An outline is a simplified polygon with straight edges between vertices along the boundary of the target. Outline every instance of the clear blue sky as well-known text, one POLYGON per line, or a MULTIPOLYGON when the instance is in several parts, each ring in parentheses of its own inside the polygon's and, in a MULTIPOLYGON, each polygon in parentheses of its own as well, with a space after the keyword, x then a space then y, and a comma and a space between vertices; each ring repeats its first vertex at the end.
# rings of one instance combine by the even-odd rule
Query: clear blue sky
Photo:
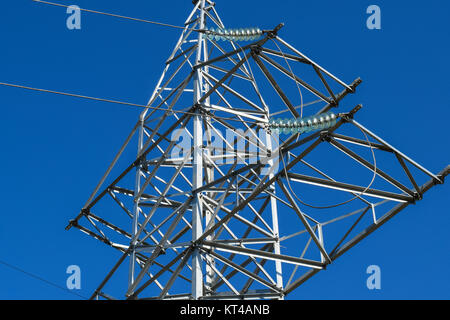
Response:
MULTIPOLYGON (((447 0, 412 1, 360 0, 336 1, 329 0, 307 1, 290 0, 268 1, 217 0, 218 10, 227 25, 271 28, 281 22, 287 23, 281 34, 311 57, 350 82, 359 75, 364 81, 357 94, 348 100, 350 104, 363 103, 365 107, 358 119, 383 135, 390 142, 434 172, 440 171, 450 160, 448 128, 450 92, 449 80, 450 30, 448 19, 450 4, 447 0), (382 13, 382 30, 368 30, 366 8, 372 4, 380 5, 382 13)), ((68 221, 77 214, 137 118, 140 110, 119 106, 0 87, 1 185, 0 259, 65 287, 67 266, 74 264, 82 268, 82 288, 77 294, 89 296, 118 257, 117 252, 75 230, 64 231, 68 221)), ((179 33, 175 30, 86 13, 82 14, 82 31, 70 31, 65 27, 66 9, 37 4, 29 0, 5 1, 0 12, 0 81, 145 104, 179 33)), ((431 190, 423 202, 410 207, 292 294, 289 299, 450 299, 449 206, 449 185, 431 190), (369 291, 366 287, 366 267, 373 264, 380 265, 382 272, 382 291, 369 291)), ((181 25, 192 6, 189 0, 159 1, 137 0, 121 1, 91 0, 60 1, 60 3, 181 25)), ((76 297, 0 264, 0 299, 72 299, 76 297)))

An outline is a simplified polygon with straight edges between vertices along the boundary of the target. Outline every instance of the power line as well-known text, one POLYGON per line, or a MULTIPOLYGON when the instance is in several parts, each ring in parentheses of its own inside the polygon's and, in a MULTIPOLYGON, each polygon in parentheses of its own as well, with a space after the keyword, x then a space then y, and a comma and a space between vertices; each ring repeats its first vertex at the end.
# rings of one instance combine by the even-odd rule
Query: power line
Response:
MULTIPOLYGON (((155 21, 136 18, 121 15, 109 13, 98 11, 88 9, 80 8, 80 11, 84 11, 86 12, 104 15, 122 19, 124 19, 152 24, 162 26, 179 29, 185 29, 187 28, 185 27, 155 21)), ((32 0, 35 2, 49 5, 68 8, 72 6, 51 2, 38 0, 32 0)), ((187 29, 188 30, 197 31, 201 31, 203 30, 195 29, 187 29)))
POLYGON ((169 111, 175 113, 192 114, 194 113, 180 111, 172 110, 144 105, 121 101, 94 97, 57 91, 44 89, 25 86, 16 84, 0 82, 0 85, 10 87, 24 89, 28 90, 33 91, 48 93, 67 96, 97 101, 117 104, 130 106, 142 108, 158 110, 163 111, 169 111))
POLYGON ((34 274, 26 271, 16 266, 10 264, 1 260, 0 259, 0 263, 9 268, 22 273, 28 276, 54 287, 67 292, 73 295, 75 295, 82 298, 86 300, 88 300, 88 298, 75 292, 63 287, 56 284, 52 282, 34 274))
MULTIPOLYGON (((47 93, 72 97, 90 100, 111 103, 116 104, 136 107, 161 111, 166 112, 191 115, 197 115, 196 113, 176 110, 164 108, 154 107, 133 103, 115 100, 94 97, 76 94, 45 89, 25 86, 23 85, 14 84, 10 83, 0 82, 0 86, 10 87, 24 89, 32 91, 47 93)), ((242 120, 230 118, 215 116, 216 118, 224 120, 243 122, 242 120)), ((248 122, 254 122, 252 121, 245 121, 248 122)), ((258 123, 257 121, 253 123, 258 123)))

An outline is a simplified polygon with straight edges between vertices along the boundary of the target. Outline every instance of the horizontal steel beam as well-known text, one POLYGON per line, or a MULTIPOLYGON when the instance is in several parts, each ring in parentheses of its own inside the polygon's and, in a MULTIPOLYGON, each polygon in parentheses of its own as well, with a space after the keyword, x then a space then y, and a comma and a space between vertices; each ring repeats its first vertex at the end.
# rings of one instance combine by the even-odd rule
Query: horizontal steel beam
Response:
POLYGON ((209 241, 203 241, 201 245, 203 247, 209 247, 224 251, 229 252, 257 257, 272 260, 309 267, 319 269, 323 269, 324 265, 323 263, 311 260, 303 259, 285 255, 272 253, 272 252, 263 251, 236 246, 232 246, 220 243, 209 241))
POLYGON ((373 189, 368 189, 364 187, 338 182, 313 177, 294 173, 288 173, 288 177, 293 181, 310 184, 322 187, 338 190, 346 192, 354 192, 371 196, 379 198, 391 200, 401 202, 413 202, 415 201, 414 197, 373 189))

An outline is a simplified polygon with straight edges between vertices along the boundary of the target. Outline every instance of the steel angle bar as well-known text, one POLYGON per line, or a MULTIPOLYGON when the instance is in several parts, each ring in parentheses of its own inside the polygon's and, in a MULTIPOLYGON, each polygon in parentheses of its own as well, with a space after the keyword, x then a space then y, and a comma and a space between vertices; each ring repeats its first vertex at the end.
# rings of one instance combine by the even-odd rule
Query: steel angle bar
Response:
POLYGON ((381 138, 354 120, 354 119, 351 118, 347 120, 362 130, 373 138, 387 147, 417 168, 426 174, 439 182, 443 183, 442 182, 438 177, 422 166, 401 152, 389 144, 381 138))
MULTIPOLYGON (((156 175, 157 171, 164 161, 164 160, 168 155, 169 151, 171 151, 173 147, 177 142, 179 135, 177 134, 174 139, 164 153, 158 162, 154 167, 152 171, 137 194, 134 199, 139 199, 151 181, 156 175)), ((186 162, 190 160, 193 151, 193 147, 185 156, 181 164, 179 164, 175 173, 167 184, 163 192, 158 199, 158 203, 160 203, 169 191, 182 169, 183 169, 186 162)))
MULTIPOLYGON (((134 193, 133 191, 122 187, 114 186, 112 187, 111 187, 109 191, 114 193, 118 193, 126 196, 133 197, 134 197, 134 193)), ((146 200, 150 200, 157 199, 157 198, 158 197, 143 193, 141 196, 142 199, 146 200)))
MULTIPOLYGON (((409 201, 404 203, 400 203, 384 215, 373 224, 368 227, 359 234, 352 239, 347 242, 331 257, 333 261, 341 256, 353 247, 371 234, 411 204, 409 201)), ((297 288, 321 270, 310 270, 287 287, 284 291, 285 294, 288 294, 297 288)), ((432 179, 426 183, 420 188, 422 193, 426 192, 436 185, 441 183, 437 181, 444 181, 446 176, 450 173, 450 166, 448 166, 438 174, 437 173, 438 180, 432 179)))
POLYGON ((225 176, 224 176, 213 181, 199 188, 195 189, 192 191, 194 194, 202 192, 209 189, 222 182, 239 175, 254 168, 257 168, 262 166, 263 165, 254 164, 250 164, 239 169, 231 172, 225 176))
POLYGON ((346 142, 365 147, 377 149, 388 152, 392 152, 393 151, 389 148, 383 145, 378 143, 372 142, 370 144, 365 140, 360 139, 335 133, 333 132, 334 133, 330 133, 330 136, 334 138, 336 140, 346 142))
MULTIPOLYGON (((227 74, 230 70, 225 69, 214 65, 210 65, 208 66, 210 69, 214 69, 221 72, 225 74, 227 74)), ((251 81, 253 80, 249 77, 245 75, 242 75, 238 73, 234 73, 233 76, 244 80, 251 81)))
MULTIPOLYGON (((265 146, 265 145, 257 135, 251 125, 250 127, 243 121, 244 126, 248 129, 244 133, 244 135, 247 133, 251 133, 252 137, 249 136, 243 136, 240 131, 235 129, 236 128, 229 124, 227 122, 213 114, 211 114, 211 118, 213 118, 216 122, 220 124, 226 128, 231 130, 238 136, 238 140, 234 144, 235 146, 243 140, 247 143, 251 143, 253 147, 257 147, 257 150, 262 150, 265 154, 269 153, 269 150, 265 146)), ((212 129, 228 147, 231 147, 229 143, 224 137, 212 124, 208 124, 208 127, 212 129)), ((261 121, 266 123, 266 120, 261 121)), ((233 147, 230 148, 234 151, 233 147)), ((228 103, 225 101, 226 105, 228 103)))
POLYGON ((220 27, 220 21, 215 18, 209 11, 210 10, 204 10, 204 12, 209 19, 211 19, 211 20, 215 25, 220 27))
MULTIPOLYGON (((179 248, 185 248, 190 247, 192 243, 190 242, 183 242, 181 243, 169 244, 163 245, 164 249, 179 248)), ((144 246, 137 246, 136 249, 139 252, 151 252, 158 246, 156 245, 146 245, 148 246, 142 245, 144 246)))
POLYGON ((235 245, 244 244, 263 244, 272 243, 277 241, 277 238, 247 238, 243 237, 243 238, 234 239, 222 240, 214 240, 215 243, 232 244, 237 244, 235 245))
POLYGON ((336 96, 336 104, 332 103, 327 105, 320 110, 317 114, 328 112, 331 108, 338 107, 339 104, 341 100, 345 98, 348 94, 351 94, 355 92, 357 87, 362 83, 362 79, 358 78, 350 85, 350 89, 346 88, 336 96))
MULTIPOLYGON (((173 184, 172 184, 171 188, 178 192, 179 194, 186 195, 186 192, 179 188, 173 184)), ((156 175, 155 178, 157 180, 163 183, 163 184, 167 184, 168 182, 160 177, 156 175)), ((173 195, 174 194, 170 195, 173 196, 173 195)), ((176 194, 174 195, 179 195, 177 194, 176 194)))
MULTIPOLYGON (((160 88, 161 85, 166 76, 167 71, 169 70, 170 64, 167 64, 163 71, 161 76, 159 79, 154 91, 153 92, 147 104, 149 106, 151 106, 162 91, 160 88)), ((169 58, 169 60, 172 59, 182 44, 186 30, 187 29, 185 29, 179 39, 172 53, 169 58)), ((140 116, 140 121, 145 121, 149 117, 157 111, 153 110, 150 114, 151 115, 147 115, 148 111, 148 109, 142 112, 140 116)), ((191 32, 190 30, 186 36, 187 38, 192 31, 191 32)), ((174 92, 178 89, 173 89, 175 90, 171 92, 174 92)))
POLYGON ((113 192, 109 191, 108 193, 111 197, 127 215, 131 218, 132 218, 132 214, 126 207, 117 197, 113 192))
POLYGON ((202 297, 201 300, 251 300, 260 299, 264 300, 279 299, 284 295, 280 293, 267 293, 263 292, 259 293, 255 292, 251 292, 243 295, 234 295, 228 294, 219 295, 217 294, 209 296, 202 297))
POLYGON ((309 58, 298 50, 282 39, 278 36, 276 36, 276 39, 282 43, 284 45, 297 54, 301 57, 307 60, 312 64, 315 66, 324 73, 330 77, 343 86, 350 90, 352 90, 353 89, 341 80, 332 74, 316 63, 309 58))
MULTIPOLYGON (((335 99, 332 100, 304 81, 294 74, 293 74, 288 70, 270 58, 265 55, 261 53, 257 54, 264 60, 271 65, 291 79, 295 81, 312 93, 323 100, 325 102, 332 104, 335 102, 335 99)), ((334 93, 329 89, 332 96, 334 99, 334 93)), ((327 83, 327 85, 327 90, 329 87, 327 83)))
POLYGON ((293 173, 288 173, 288 178, 292 181, 304 183, 318 186, 337 190, 351 193, 353 192, 379 198, 386 199, 399 202, 413 202, 415 201, 414 197, 409 196, 380 190, 372 189, 366 190, 367 188, 349 184, 327 180, 299 174, 293 173))
POLYGON ((84 206, 83 209, 87 208, 109 175, 116 164, 118 160, 121 156, 125 149, 128 145, 130 141, 141 124, 141 123, 142 122, 138 121, 129 135, 122 146, 105 173, 87 201, 84 206))
POLYGON ((171 54, 169 57, 170 60, 175 54, 184 41, 190 34, 190 33, 193 32, 194 27, 198 24, 195 24, 193 28, 189 28, 188 25, 190 25, 198 20, 198 18, 193 18, 196 12, 197 12, 201 2, 197 2, 194 7, 194 8, 189 15, 184 24, 186 26, 185 27, 178 40, 176 45, 171 54))
MULTIPOLYGON (((227 281, 228 280, 232 278, 240 272, 236 269, 231 270, 226 276, 227 281)), ((215 283, 211 286, 212 290, 216 290, 221 286, 223 285, 223 281, 218 279, 215 283)), ((250 263, 254 261, 253 259, 249 257, 245 261, 240 264, 241 267, 246 268, 250 263)), ((273 249, 273 244, 266 244, 266 245, 259 249, 264 251, 268 250, 269 251, 273 249)), ((224 274, 226 270, 231 266, 225 263, 221 271, 223 275, 224 274)), ((228 260, 233 261, 234 257, 235 258, 236 254, 232 253, 228 259, 228 260)))
POLYGON ((270 83, 282 100, 296 118, 300 117, 300 115, 297 111, 294 106, 283 91, 274 78, 256 54, 253 54, 253 58, 259 67, 270 83))
MULTIPOLYGON (((185 203, 176 208, 172 214, 169 214, 169 216, 173 216, 175 214, 177 215, 176 218, 173 223, 169 228, 169 230, 171 230, 177 225, 173 225, 177 220, 178 222, 181 217, 190 206, 192 201, 192 197, 191 197, 187 199, 185 203)), ((150 213, 146 218, 144 222, 140 226, 139 230, 135 233, 134 240, 140 239, 139 238, 140 234, 145 230, 146 225, 150 222, 151 217, 150 213)), ((149 237, 154 233, 152 232, 146 232, 146 236, 138 241, 138 245, 142 244, 149 237)), ((158 226, 154 226, 154 230, 158 230, 160 229, 156 227, 158 226)), ((155 210, 155 208, 152 209, 155 210)))
MULTIPOLYGON (((201 105, 205 108, 217 109, 217 110, 221 111, 230 112, 243 113, 246 115, 265 115, 268 114, 264 111, 258 110, 250 110, 242 108, 239 108, 233 107, 231 111, 226 110, 224 109, 228 109, 226 107, 215 104, 210 104, 208 105, 201 105)), ((258 118, 254 118, 259 121, 265 121, 258 118)))
POLYGON ((400 190, 408 194, 412 197, 416 197, 415 196, 414 192, 390 176, 380 169, 378 165, 376 167, 372 164, 348 148, 338 142, 332 138, 328 142, 339 150, 356 161, 376 174, 400 190))
MULTIPOLYGON (((193 67, 196 69, 200 69, 211 64, 213 64, 217 62, 228 58, 241 52, 243 52, 248 49, 254 46, 256 44, 248 44, 248 45, 230 52, 224 54, 220 56, 209 60, 198 64, 193 67)), ((239 67, 235 69, 237 70, 240 66, 239 67)), ((213 44, 215 43, 213 42, 212 42, 213 44)))
MULTIPOLYGON (((266 112, 255 103, 251 101, 224 83, 225 81, 231 74, 229 74, 225 75, 220 81, 208 73, 202 72, 204 76, 211 80, 215 82, 215 84, 211 90, 199 101, 202 102, 206 99, 204 98, 207 97, 217 90, 220 86, 221 87, 235 96, 247 104, 255 109, 264 113, 266 112)), ((248 59, 251 54, 250 52, 244 59, 239 62, 245 63, 244 62, 248 59)), ((231 71, 235 72, 234 67, 231 71)))
POLYGON ((167 294, 169 289, 173 286, 173 284, 180 273, 187 263, 189 258, 191 257, 192 251, 192 247, 189 247, 187 252, 183 257, 178 266, 175 270, 170 278, 164 287, 158 299, 163 299, 166 295, 167 294))
MULTIPOLYGON (((240 294, 245 295, 255 280, 251 278, 249 278, 242 288, 240 294)), ((265 269, 263 269, 264 265, 266 264, 268 260, 267 259, 263 259, 260 264, 260 266, 258 266, 254 269, 253 273, 257 275, 259 275, 260 272, 264 270, 265 272, 265 269)), ((268 275, 266 271, 265 276, 269 278, 269 273, 268 275)), ((270 280, 274 283, 275 283, 271 278, 270 280)))
MULTIPOLYGON (((402 203, 404 204, 399 204, 387 213, 377 220, 376 225, 375 223, 370 226, 344 245, 342 247, 332 258, 334 259, 340 256, 351 248, 363 239, 372 233, 383 225, 393 217, 412 203, 402 203)), ((423 185, 421 188, 423 194, 437 184, 441 184, 436 181, 443 181, 450 171, 450 165, 437 175, 438 180, 433 179, 423 185)))
MULTIPOLYGON (((84 211, 90 209, 101 199, 107 194, 109 190, 113 187, 134 168, 139 165, 142 159, 150 152, 155 148, 155 143, 146 149, 139 157, 138 155, 137 159, 124 171, 123 171, 121 175, 117 178, 94 199, 85 210, 82 210, 79 214, 75 219, 70 221, 69 224, 66 228, 66 230, 70 229, 81 217, 84 211)), ((189 120, 191 116, 187 114, 185 114, 177 121, 167 130, 165 135, 174 130, 179 124, 189 120)), ((162 138, 160 138, 156 141, 156 145, 161 142, 162 138)))
MULTIPOLYGON (((165 301, 173 301, 188 300, 192 299, 191 293, 182 293, 184 294, 180 294, 166 295, 164 298, 165 301)), ((137 298, 136 300, 144 301, 148 301, 159 300, 158 297, 145 297, 143 298, 137 298)))
POLYGON ((306 218, 301 210, 296 203, 294 199, 284 185, 279 179, 278 181, 277 181, 283 193, 285 194, 292 206, 297 215, 300 219, 316 245, 322 254, 325 258, 327 263, 331 263, 331 260, 323 245, 309 224, 306 218))
POLYGON ((321 80, 323 84, 326 88, 328 92, 332 98, 332 102, 331 103, 336 105, 337 103, 336 97, 334 93, 330 87, 328 83, 323 76, 320 70, 314 65, 313 66, 313 67, 317 74, 321 80))
POLYGON ((130 250, 130 249, 126 251, 125 251, 121 257, 114 266, 105 278, 97 288, 94 292, 90 299, 91 300, 95 299, 97 295, 103 288, 109 280, 114 274, 123 262, 128 255, 130 250))
MULTIPOLYGON (((167 79, 163 86, 158 88, 158 92, 157 95, 159 96, 167 87, 171 82, 186 63, 195 51, 194 49, 198 46, 197 44, 193 46, 190 49, 185 52, 182 52, 181 55, 185 57, 183 61, 180 64, 174 71, 171 76, 167 79)), ((175 91, 178 89, 176 88, 172 89, 169 90, 171 91, 175 91)), ((163 101, 168 101, 164 99, 163 99, 163 101)), ((156 96, 155 99, 152 103, 156 100, 156 96)), ((181 90, 184 91, 185 89, 181 90)))
POLYGON ((281 254, 277 254, 269 252, 252 249, 236 246, 232 246, 214 242, 210 241, 204 241, 200 244, 203 247, 209 248, 208 247, 223 251, 249 256, 257 257, 276 261, 280 261, 286 263, 299 265, 307 267, 319 269, 323 269, 324 265, 323 263, 311 260, 297 258, 281 254))
POLYGON ((237 291, 234 287, 215 266, 215 264, 210 261, 204 257, 203 256, 203 260, 206 261, 206 262, 219 277, 232 291, 235 295, 239 295, 239 291, 237 291))
POLYGON ((337 244, 330 253, 330 256, 333 256, 340 246, 345 240, 348 236, 359 223, 368 211, 370 209, 374 207, 372 206, 367 206, 358 218, 348 230, 337 244))
MULTIPOLYGON (((182 209, 178 210, 177 216, 172 223, 169 228, 166 232, 153 253, 146 261, 144 266, 143 266, 141 271, 136 278, 135 282, 131 285, 127 292, 127 297, 134 293, 138 285, 142 280, 145 274, 152 264, 155 259, 159 256, 161 252, 163 247, 167 243, 168 239, 175 229, 175 227, 180 223, 181 217, 185 212, 187 208, 187 204, 191 202, 192 198, 191 197, 191 201, 186 202, 186 205, 182 209)), ((136 234, 135 238, 138 238, 139 234, 136 234)))
POLYGON ((234 115, 243 117, 251 119, 263 123, 267 122, 266 118, 262 118, 255 116, 251 114, 251 110, 250 112, 246 110, 241 110, 231 109, 215 105, 209 105, 208 108, 210 108, 215 111, 220 111, 233 114, 234 115))
POLYGON ((119 300, 103 292, 99 292, 98 291, 97 296, 99 296, 107 300, 113 301, 114 300, 119 300))
MULTIPOLYGON (((258 211, 249 203, 248 206, 250 210, 258 219, 258 220, 262 222, 265 227, 272 235, 276 233, 269 225, 269 223, 264 220, 264 219, 258 211)), ((278 198, 276 199, 272 196, 273 194, 274 193, 270 193, 269 196, 275 200, 277 200, 278 198)), ((243 194, 238 195, 244 200, 246 199, 243 194)))
MULTIPOLYGON (((124 250, 119 249, 123 254, 121 257, 108 274, 90 298, 90 300, 96 299, 97 295, 101 295, 105 293, 101 292, 103 288, 111 278, 123 262, 128 255, 130 254, 131 248, 124 250)), ((172 273, 174 272, 169 268, 165 271, 169 271, 172 273)), ((141 259, 138 256, 137 259, 141 259)), ((190 280, 186 279, 184 279, 188 281, 190 280)), ((161 265, 158 266, 162 267, 161 265)))
MULTIPOLYGON (((142 119, 146 123, 152 115, 158 111, 164 111, 163 117, 162 115, 158 124, 155 128, 153 134, 148 138, 147 145, 151 141, 162 125, 167 117, 173 113, 173 108, 180 98, 195 73, 191 72, 183 81, 181 81, 179 85, 173 90, 164 98, 158 93, 155 99, 160 97, 162 101, 155 107, 153 108, 151 113, 142 119), (158 110, 166 103, 167 108, 162 110, 158 110), (167 104, 167 101, 175 95, 170 104, 167 104)), ((148 146, 144 145, 143 150, 148 146)))
POLYGON ((322 270, 314 269, 312 269, 308 271, 303 275, 299 278, 293 282, 288 286, 287 285, 286 289, 282 292, 286 295, 290 293, 308 280, 322 270))
MULTIPOLYGON (((311 169, 325 178, 331 181, 337 181, 320 170, 315 167, 304 160, 301 160, 301 162, 311 169)), ((355 196, 363 202, 369 205, 371 204, 371 203, 359 195, 358 195, 355 193, 352 194, 355 196)), ((294 155, 293 155, 294 157, 296 156, 294 155)))
MULTIPOLYGON (((95 224, 93 220, 96 220, 94 219, 88 215, 85 215, 86 220, 88 220, 88 221, 100 235, 102 237, 106 239, 108 239, 108 238, 102 230, 95 224)), ((98 220, 97 221, 98 223, 98 220)))
MULTIPOLYGON (((163 116, 159 117, 160 120, 157 127, 153 130, 157 132, 162 123, 169 115, 173 113, 172 109, 175 104, 178 100, 186 88, 192 78, 194 73, 192 72, 182 81, 164 98, 162 97, 160 92, 157 93, 154 99, 155 100, 160 97, 161 101, 156 107, 152 107, 152 111, 148 114, 141 116, 141 120, 145 123, 149 122, 150 117, 158 111, 164 111, 163 116), (176 92, 177 94, 173 100, 172 100, 170 105, 166 103, 176 92), (164 105, 168 107, 165 109, 159 109, 164 105)), ((154 137, 151 135, 150 139, 154 137)))
MULTIPOLYGON (((234 217, 235 218, 239 221, 259 232, 263 234, 268 237, 270 237, 274 234, 271 234, 272 230, 267 231, 253 223, 244 218, 238 214, 235 214, 234 217)), ((216 208, 223 209, 221 210, 228 214, 232 211, 231 210, 222 205, 219 204, 212 199, 204 195, 203 199, 208 202, 208 201, 212 204, 216 206, 216 208)), ((259 219, 261 219, 260 216, 259 219)))
POLYGON ((410 181, 421 199, 422 195, 421 191, 414 178, 410 171, 406 165, 402 157, 395 153, 395 155, 398 160, 404 171, 407 175, 410 181))
POLYGON ((174 216, 183 208, 184 204, 179 205, 181 206, 176 207, 177 210, 175 210, 164 219, 161 223, 156 226, 150 231, 146 233, 145 237, 140 240, 138 244, 136 244, 137 246, 141 245, 145 245, 145 240, 151 236, 152 234, 156 232, 174 216))
POLYGON ((104 225, 110 229, 130 239, 131 239, 131 234, 109 222, 97 216, 91 212, 85 214, 87 215, 85 216, 90 217, 95 220, 104 225))
MULTIPOLYGON (((270 187, 278 178, 280 176, 281 172, 271 177, 270 176, 275 166, 272 166, 269 170, 268 174, 261 179, 259 183, 255 188, 252 194, 245 200, 241 202, 228 214, 218 223, 213 226, 209 231, 205 232, 199 240, 204 240, 208 235, 212 233, 219 228, 230 219, 232 218, 234 214, 241 210, 246 206, 258 195, 266 189, 270 187)), ((290 170, 294 166, 304 157, 317 147, 322 141, 321 139, 318 139, 304 151, 297 158, 287 165, 286 170, 290 170)))
MULTIPOLYGON (((250 193, 254 190, 251 188, 241 188, 243 189, 236 188, 238 189, 234 188, 232 190, 231 188, 229 193, 235 193, 237 192, 245 194, 246 193, 250 193)), ((214 187, 216 188, 211 188, 205 191, 209 192, 218 193, 222 193, 226 191, 226 188, 218 188, 214 187)))
POLYGON ((288 60, 301 62, 306 64, 311 65, 311 63, 307 60, 303 58, 301 58, 297 56, 286 53, 282 53, 278 51, 264 47, 261 47, 260 49, 261 51, 270 55, 288 59, 288 60))
MULTIPOLYGON (((216 41, 210 40, 208 41, 213 44, 215 48, 216 48, 224 55, 228 54, 227 53, 222 47, 218 45, 216 41)), ((248 77, 250 78, 251 75, 250 75, 248 70, 246 69, 245 64, 238 69, 248 77)), ((232 58, 232 55, 227 57, 223 59, 226 59, 228 60, 234 65, 238 64, 236 60, 232 58)), ((239 53, 240 52, 236 53, 238 59, 241 59, 239 53)), ((235 51, 239 51, 242 49, 237 50, 235 46, 234 49, 235 51)), ((210 63, 209 66, 212 67, 214 63, 210 63)), ((245 52, 245 48, 247 47, 243 47, 244 51, 241 52, 245 52)))
MULTIPOLYGON (((300 258, 303 258, 306 253, 307 252, 309 248, 311 243, 312 243, 312 239, 310 236, 300 256, 300 258)), ((292 281, 295 275, 300 267, 300 266, 297 265, 292 272, 286 285, 288 287, 292 281)), ((316 228, 314 228, 314 233, 316 230, 316 228)), ((311 269, 317 271, 319 271, 316 269, 311 269)))
MULTIPOLYGON (((143 255, 139 252, 137 252, 137 260, 141 269, 143 265, 144 265, 146 256, 143 255)), ((191 280, 188 278, 180 274, 178 278, 182 279, 188 283, 191 283, 191 280)), ((164 267, 166 266, 162 264, 156 261, 155 260, 154 265, 162 269, 166 268, 164 267)), ((155 285, 156 283, 161 290, 162 287, 157 280, 155 280, 155 285)), ((170 268, 169 267, 166 271, 172 273, 175 271, 170 268)), ((149 274, 151 278, 152 277, 154 276, 152 274, 147 272, 148 276, 149 274)), ((175 253, 178 254, 178 252, 175 253)))
POLYGON ((243 267, 224 257, 209 249, 202 246, 200 246, 200 250, 215 257, 215 258, 223 263, 228 265, 234 269, 235 269, 241 273, 268 287, 272 289, 276 292, 280 292, 281 290, 275 285, 265 280, 251 272, 247 270, 243 267))
POLYGON ((100 241, 108 245, 111 245, 112 243, 110 240, 94 232, 83 226, 81 226, 78 222, 72 226, 78 229, 82 232, 94 238, 95 239, 100 241))
POLYGON ((137 296, 146 288, 151 284, 157 280, 160 276, 166 272, 181 259, 193 249, 189 247, 175 257, 172 261, 167 264, 158 272, 152 277, 143 284, 131 294, 126 295, 130 301, 131 300, 136 299, 137 296))
POLYGON ((180 53, 174 57, 170 60, 167 61, 166 64, 170 64, 174 61, 181 57, 182 56, 186 56, 184 55, 188 54, 195 49, 198 45, 199 44, 195 44, 186 49, 187 50, 182 50, 181 53, 180 53))
POLYGON ((223 205, 225 200, 227 197, 234 182, 236 182, 236 175, 233 180, 233 182, 230 182, 225 192, 220 199, 218 203, 216 201, 216 207, 213 213, 210 218, 210 221, 206 226, 204 230, 206 231, 210 229, 215 222, 216 217, 220 209, 223 205))

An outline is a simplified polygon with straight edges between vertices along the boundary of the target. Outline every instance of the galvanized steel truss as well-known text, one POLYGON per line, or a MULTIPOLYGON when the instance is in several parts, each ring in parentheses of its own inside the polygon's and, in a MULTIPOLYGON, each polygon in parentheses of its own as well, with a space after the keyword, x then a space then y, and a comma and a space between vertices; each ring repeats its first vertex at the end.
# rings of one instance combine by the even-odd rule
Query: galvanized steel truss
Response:
POLYGON ((266 126, 278 100, 293 117, 299 117, 301 109, 292 102, 280 76, 296 82, 303 90, 323 102, 320 108, 310 107, 316 114, 336 109, 345 96, 354 92, 360 83, 359 79, 348 85, 310 59, 278 36, 282 25, 267 31, 262 39, 242 47, 231 41, 222 43, 208 39, 192 30, 213 26, 225 28, 212 1, 198 1, 185 23, 185 28, 166 64, 162 75, 147 105, 160 109, 144 111, 102 179, 76 218, 70 221, 68 228, 75 227, 121 252, 121 257, 90 298, 115 299, 105 291, 119 268, 129 262, 128 288, 123 292, 128 299, 281 299, 340 256, 409 205, 419 201, 432 186, 443 183, 449 167, 435 175, 405 155, 354 119, 361 106, 339 114, 339 122, 332 128, 307 135, 294 134, 274 148, 261 140, 261 132, 271 135, 266 126), (291 183, 302 195, 302 184, 342 192, 357 199, 351 205, 317 212, 294 195, 291 183), (344 178, 334 178, 307 158, 324 145, 331 147, 352 162, 346 167, 339 164, 344 178), (104 186, 130 143, 138 138, 138 156, 116 179, 104 186), (356 163, 383 182, 378 188, 360 185, 356 163), (178 138, 185 134, 194 141, 189 151, 176 158, 178 138), (312 78, 308 82, 284 65, 285 61, 311 70, 312 78), (388 155, 394 159, 403 174, 387 172, 383 161, 388 155), (230 143, 222 132, 227 129, 242 133, 230 143), (377 154, 377 165, 365 159, 365 154, 373 148, 377 154), (268 162, 249 161, 256 153, 270 155, 268 162), (339 132, 346 127, 355 127, 353 134, 339 132), (110 210, 106 200, 115 204, 119 211, 110 210), (274 91, 269 99, 262 98, 271 87, 274 91), (226 146, 218 149, 213 141, 219 141, 226 146), (362 132, 370 139, 364 140, 357 136, 362 132), (273 42, 277 43, 285 52, 271 46, 273 42), (430 179, 424 183, 419 182, 425 177, 430 179))

